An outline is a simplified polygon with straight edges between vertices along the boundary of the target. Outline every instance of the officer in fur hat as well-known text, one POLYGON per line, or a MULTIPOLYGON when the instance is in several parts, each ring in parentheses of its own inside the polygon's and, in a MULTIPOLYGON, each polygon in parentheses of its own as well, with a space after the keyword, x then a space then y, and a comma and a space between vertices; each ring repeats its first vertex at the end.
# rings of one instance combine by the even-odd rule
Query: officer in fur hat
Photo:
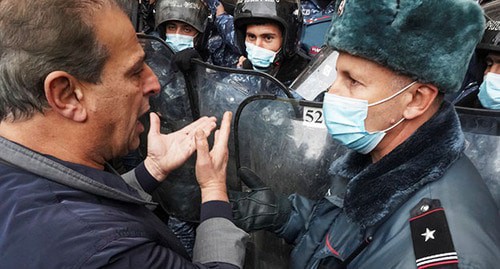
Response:
POLYGON ((340 54, 336 63, 337 76, 324 98, 323 111, 326 125, 333 138, 352 150, 346 155, 336 160, 331 166, 332 184, 324 198, 315 202, 297 195, 284 198, 263 185, 258 176, 249 169, 240 169, 241 179, 251 188, 251 192, 231 194, 234 214, 239 226, 248 231, 263 229, 273 232, 295 246, 291 255, 291 268, 496 268, 500 262, 500 215, 493 199, 477 170, 463 153, 465 142, 454 107, 443 98, 444 94, 458 91, 472 53, 482 36, 485 23, 482 10, 475 0, 419 0, 411 1, 389 0, 344 0, 337 3, 337 11, 327 35, 327 44, 337 50, 340 54))

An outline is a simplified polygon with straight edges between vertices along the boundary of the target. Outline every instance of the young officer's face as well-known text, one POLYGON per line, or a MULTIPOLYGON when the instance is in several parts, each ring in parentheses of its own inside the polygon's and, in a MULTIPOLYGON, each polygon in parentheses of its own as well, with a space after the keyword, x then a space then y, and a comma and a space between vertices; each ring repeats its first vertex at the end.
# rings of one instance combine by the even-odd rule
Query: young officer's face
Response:
POLYGON ((493 73, 500 74, 500 53, 490 52, 486 57, 486 65, 487 65, 486 69, 484 73, 485 75, 490 72, 493 73))
POLYGON ((190 36, 195 36, 199 33, 198 32, 195 28, 190 25, 183 22, 177 21, 169 21, 167 22, 166 23, 166 34, 178 34, 190 36))
POLYGON ((276 52, 281 48, 283 39, 282 33, 279 26, 273 23, 265 23, 267 24, 252 25, 248 25, 246 31, 246 36, 245 41, 257 46, 276 52))

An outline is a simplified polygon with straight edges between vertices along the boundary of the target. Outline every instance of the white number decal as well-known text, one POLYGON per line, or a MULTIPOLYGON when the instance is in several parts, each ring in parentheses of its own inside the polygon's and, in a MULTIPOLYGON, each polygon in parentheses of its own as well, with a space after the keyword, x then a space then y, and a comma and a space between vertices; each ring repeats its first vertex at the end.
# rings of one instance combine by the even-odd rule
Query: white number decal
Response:
POLYGON ((324 123, 323 120, 323 113, 322 108, 304 107, 303 118, 303 125, 318 128, 326 128, 324 123))

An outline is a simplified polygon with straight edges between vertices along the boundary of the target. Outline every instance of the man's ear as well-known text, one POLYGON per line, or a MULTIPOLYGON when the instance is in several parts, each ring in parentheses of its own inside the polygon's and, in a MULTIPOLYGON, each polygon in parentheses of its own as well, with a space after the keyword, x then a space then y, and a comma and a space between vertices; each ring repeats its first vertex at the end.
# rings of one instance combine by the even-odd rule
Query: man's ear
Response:
POLYGON ((87 117, 87 112, 85 107, 82 103, 83 97, 83 92, 77 85, 77 79, 63 71, 55 71, 46 76, 44 83, 44 89, 46 98, 52 110, 66 118, 79 122, 85 121, 87 117))
POLYGON ((406 119, 413 119, 418 117, 425 113, 431 109, 436 109, 435 105, 438 97, 439 92, 437 87, 431 84, 417 84, 418 88, 412 91, 407 92, 410 94, 405 95, 406 100, 407 104, 403 114, 406 119))

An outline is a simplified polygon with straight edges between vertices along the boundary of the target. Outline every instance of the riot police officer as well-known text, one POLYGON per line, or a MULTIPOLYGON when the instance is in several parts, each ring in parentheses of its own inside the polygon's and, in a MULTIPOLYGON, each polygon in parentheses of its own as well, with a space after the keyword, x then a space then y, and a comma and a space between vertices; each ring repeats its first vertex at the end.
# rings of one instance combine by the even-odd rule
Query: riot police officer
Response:
POLYGON ((456 98, 454 103, 459 106, 477 108, 496 109, 500 109, 500 1, 493 1, 482 6, 487 20, 485 32, 481 41, 477 46, 476 51, 476 64, 472 65, 477 69, 476 81, 470 82, 456 98))
POLYGON ((240 66, 246 68, 265 72, 275 77, 282 82, 289 85, 303 69, 308 61, 297 54, 303 24, 299 0, 269 1, 264 2, 244 0, 237 2, 234 13, 234 21, 236 36, 236 40, 245 58, 240 62, 240 66))
POLYGON ((205 34, 208 23, 208 19, 209 13, 208 9, 201 0, 161 0, 156 3, 155 23, 158 33, 162 39, 164 39, 174 52, 177 52, 189 48, 195 48, 198 50, 202 50, 204 45, 206 42, 205 34))

